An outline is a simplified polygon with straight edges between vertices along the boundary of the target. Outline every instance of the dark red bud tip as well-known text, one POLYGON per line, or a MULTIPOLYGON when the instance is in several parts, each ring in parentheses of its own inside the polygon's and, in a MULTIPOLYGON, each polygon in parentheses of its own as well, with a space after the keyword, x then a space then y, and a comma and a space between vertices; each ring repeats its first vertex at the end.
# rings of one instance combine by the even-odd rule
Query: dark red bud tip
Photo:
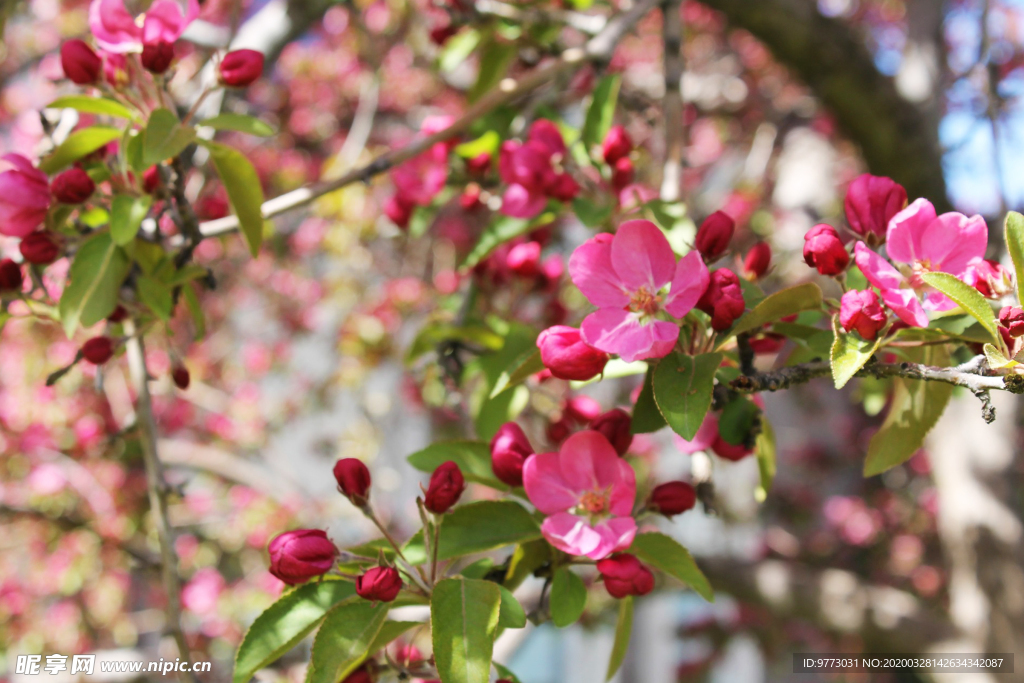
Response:
POLYGON ((333 473, 340 492, 350 499, 352 503, 359 507, 365 506, 369 499, 371 483, 371 476, 368 468, 361 460, 354 458, 345 458, 337 461, 333 469, 333 473))
POLYGON ((160 173, 158 165, 153 165, 143 172, 143 189, 147 194, 151 194, 159 187, 161 180, 160 173))
POLYGON ((60 202, 66 204, 79 204, 90 198, 94 192, 96 187, 91 177, 83 170, 79 168, 72 168, 61 173, 54 178, 51 184, 51 190, 55 198, 60 202))
POLYGON ((67 41, 62 44, 60 52, 62 68, 66 76, 73 82, 80 85, 90 85, 96 83, 103 68, 102 60, 88 44, 81 40, 76 39, 67 41))
POLYGON ((633 555, 626 553, 621 553, 597 562, 597 568, 603 579, 606 588, 610 595, 620 599, 629 596, 641 596, 650 593, 654 587, 654 577, 650 570, 645 566, 633 555))
POLYGON ((249 85, 259 78, 263 72, 264 62, 264 55, 258 51, 246 49, 231 51, 222 59, 220 66, 220 79, 226 85, 234 87, 244 87, 249 85))
POLYGON ((112 313, 108 316, 107 320, 112 323, 119 323, 123 321, 128 317, 128 313, 126 309, 122 306, 118 305, 112 313))
POLYGON ((364 664, 344 679, 341 683, 374 683, 374 677, 368 664, 364 664))
POLYGON ((696 490, 690 483, 680 481, 676 481, 659 485, 652 491, 649 503, 649 507, 656 510, 662 514, 669 517, 682 513, 693 508, 696 502, 696 490))
POLYGON ((190 382, 190 374, 187 368, 182 365, 176 365, 171 372, 172 379, 177 388, 184 390, 188 389, 190 382))
POLYGON ((803 254, 804 260, 808 265, 817 269, 820 274, 828 276, 834 276, 846 270, 850 260, 849 254, 835 229, 831 226, 826 224, 818 224, 806 233, 803 254))
POLYGON ((47 265, 59 258, 61 247, 53 236, 45 232, 38 232, 27 235, 20 243, 18 248, 26 262, 36 265, 47 265))
POLYGON ((377 602, 392 602, 396 597, 404 585, 398 572, 395 568, 378 566, 370 569, 359 577, 356 581, 356 591, 359 596, 367 600, 377 602))
POLYGON ((271 562, 269 571, 277 578, 290 585, 298 584, 325 573, 333 567, 337 550, 324 531, 316 529, 299 529, 280 534, 271 541, 268 547, 271 562))
POLYGON ((108 337, 101 336, 92 338, 84 343, 81 349, 82 356, 87 361, 95 365, 101 365, 105 363, 113 356, 114 350, 114 341, 108 337))
POLYGON ((21 267, 11 259, 0 260, 0 291, 16 291, 21 290, 23 282, 23 273, 21 267))
POLYGON ((727 251, 735 229, 735 221, 727 214, 721 211, 716 211, 705 219, 698 230, 695 239, 695 247, 707 262, 715 261, 727 251))
POLYGON ((501 426, 491 441, 490 445, 492 466, 495 476, 501 481, 511 486, 521 486, 523 482, 523 467, 527 458, 535 453, 532 446, 522 429, 514 422, 508 422, 501 426))
POLYGON ((436 468, 431 477, 424 498, 424 504, 426 509, 436 514, 442 514, 446 512, 457 502, 465 488, 465 481, 459 465, 452 461, 447 461, 436 468))
POLYGON ((619 456, 625 455, 632 444, 633 438, 631 431, 631 416, 624 410, 617 408, 601 414, 590 423, 590 428, 604 435, 615 449, 619 456))
POLYGON ((761 279, 769 269, 772 254, 770 246, 764 242, 757 242, 748 252, 744 258, 743 265, 743 272, 746 277, 751 280, 761 279))
POLYGON ((170 66, 174 60, 175 56, 174 47, 172 43, 165 41, 159 41, 154 43, 145 44, 141 54, 141 62, 144 68, 155 74, 163 74, 170 66))

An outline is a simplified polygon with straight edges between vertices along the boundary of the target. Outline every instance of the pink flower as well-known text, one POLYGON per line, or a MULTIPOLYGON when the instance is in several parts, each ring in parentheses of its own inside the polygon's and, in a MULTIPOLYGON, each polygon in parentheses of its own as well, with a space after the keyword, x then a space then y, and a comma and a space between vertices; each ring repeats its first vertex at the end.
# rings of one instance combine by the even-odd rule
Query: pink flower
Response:
MULTIPOLYGON (((399 227, 406 227, 414 206, 428 206, 437 194, 443 190, 448 178, 448 158, 450 147, 448 142, 438 142, 422 153, 393 169, 390 175, 396 189, 396 193, 385 208, 387 214, 399 227)), ((427 136, 434 134, 448 127, 454 119, 444 116, 432 116, 425 119, 421 126, 421 134, 427 136)))
POLYGON ((198 16, 200 9, 198 0, 188 0, 185 8, 175 0, 155 0, 139 23, 125 7, 123 0, 92 0, 89 11, 89 26, 99 46, 111 53, 123 53, 139 51, 143 44, 173 43, 181 36, 187 26, 198 16))
POLYGON ((0 157, 14 168, 0 173, 0 234, 15 237, 24 237, 33 231, 44 221, 51 202, 50 186, 46 174, 34 167, 29 159, 19 154, 12 153, 0 157))
POLYGON ((926 310, 940 311, 952 309, 956 305, 942 293, 927 288, 920 277, 927 272, 946 272, 960 277, 972 265, 983 259, 987 243, 987 226, 982 217, 977 215, 969 217, 953 212, 937 216, 933 205, 925 199, 918 199, 891 219, 887 234, 887 249, 890 259, 905 266, 899 270, 859 241, 855 247, 856 263, 870 283, 881 291, 882 301, 910 326, 925 327, 929 324, 926 310), (918 298, 917 292, 923 292, 925 296, 923 304, 918 298))
POLYGON ((848 189, 844 204, 846 218, 851 230, 872 244, 876 245, 884 242, 888 225, 891 219, 905 207, 907 200, 906 192, 903 187, 888 177, 884 177, 862 174, 851 183, 848 189))
POLYGON ((551 121, 539 118, 532 125, 525 143, 510 140, 502 144, 499 157, 499 172, 502 180, 508 184, 502 203, 502 214, 519 218, 532 218, 542 211, 549 197, 565 201, 572 199, 580 188, 568 173, 560 172, 557 167, 566 150, 562 135, 551 121))
POLYGON ((654 223, 641 219, 622 223, 615 235, 601 234, 589 240, 575 250, 569 262, 570 277, 587 299, 599 309, 584 320, 581 329, 583 340, 597 349, 616 354, 627 361, 666 356, 677 342, 679 323, 657 319, 662 311, 673 318, 682 318, 692 309, 708 286, 709 274, 699 254, 694 250, 677 262, 666 237, 654 223), (661 293, 666 284, 671 286, 668 294, 661 293))
POLYGON ((879 301, 877 296, 873 290, 868 289, 863 291, 850 290, 845 293, 841 300, 840 321, 844 329, 848 332, 855 330, 866 340, 874 340, 878 332, 885 325, 887 316, 879 301))
POLYGON ((543 453, 530 456, 524 467, 524 485, 530 501, 547 517, 541 527, 544 537, 556 548, 572 555, 582 555, 597 560, 630 546, 637 531, 636 521, 631 517, 636 491, 635 474, 603 435, 587 429, 568 437, 558 453, 543 453))

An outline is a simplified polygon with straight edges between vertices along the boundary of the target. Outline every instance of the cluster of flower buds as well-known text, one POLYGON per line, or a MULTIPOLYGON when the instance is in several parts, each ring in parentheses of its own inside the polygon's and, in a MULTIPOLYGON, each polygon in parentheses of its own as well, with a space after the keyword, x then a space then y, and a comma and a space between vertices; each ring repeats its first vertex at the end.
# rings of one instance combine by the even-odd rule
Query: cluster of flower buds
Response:
POLYGON ((634 166, 629 156, 633 148, 633 141, 624 127, 619 124, 610 128, 602 144, 602 157, 611 169, 610 182, 612 189, 618 194, 633 182, 635 174, 634 166))
POLYGON ((697 302, 696 307, 710 316, 712 328, 716 331, 722 331, 728 329, 736 319, 742 315, 745 309, 745 304, 739 278, 730 270, 726 268, 720 268, 710 273, 709 285, 697 302))
POLYGON ((560 164, 567 150, 561 133, 552 121, 545 119, 538 119, 530 126, 526 142, 508 140, 501 145, 499 160, 499 172, 502 179, 508 186, 504 192, 501 211, 506 215, 519 218, 533 218, 542 212, 549 198, 561 201, 571 201, 579 191, 579 186, 570 174, 561 168, 560 164))
POLYGON ((652 592, 655 583, 653 573, 633 555, 628 553, 620 553, 596 562, 597 569, 603 580, 606 589, 610 595, 619 599, 631 596, 642 596, 652 592))

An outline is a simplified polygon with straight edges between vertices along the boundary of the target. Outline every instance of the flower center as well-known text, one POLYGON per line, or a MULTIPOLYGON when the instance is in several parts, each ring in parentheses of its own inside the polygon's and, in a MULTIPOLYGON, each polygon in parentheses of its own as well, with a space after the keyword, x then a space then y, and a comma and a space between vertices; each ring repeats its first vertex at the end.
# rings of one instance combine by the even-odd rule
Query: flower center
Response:
POLYGON ((652 316, 656 314, 660 308, 661 296, 650 292, 646 286, 642 286, 632 294, 629 306, 629 310, 633 312, 639 312, 646 316, 652 316))
POLYGON ((607 492, 603 491, 591 491, 583 494, 580 498, 579 507, 589 515, 598 515, 607 512, 609 505, 607 492))
POLYGON ((923 275, 932 271, 932 266, 929 260, 920 260, 914 262, 912 265, 912 271, 909 278, 911 286, 918 290, 926 286, 923 280, 923 275))

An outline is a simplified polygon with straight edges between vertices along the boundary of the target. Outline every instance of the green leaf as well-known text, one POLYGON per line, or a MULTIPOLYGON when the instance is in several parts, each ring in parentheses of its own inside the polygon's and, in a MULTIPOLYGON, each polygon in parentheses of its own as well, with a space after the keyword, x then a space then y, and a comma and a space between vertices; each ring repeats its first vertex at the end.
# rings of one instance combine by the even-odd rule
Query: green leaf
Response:
POLYGON ((1005 242, 1013 263, 1015 272, 1015 278, 1018 302, 1024 302, 1024 215, 1014 211, 1009 211, 1005 219, 1004 232, 1005 242))
POLYGON ((114 100, 101 97, 91 97, 82 95, 60 97, 44 108, 51 109, 73 109, 85 113, 105 115, 126 119, 135 119, 136 115, 128 108, 114 100))
POLYGON ((990 368, 995 369, 1008 369, 1021 364, 1015 360, 1006 358, 1001 351, 988 342, 983 347, 983 352, 986 357, 990 368))
POLYGON ((501 679, 509 680, 513 683, 521 683, 520 679, 509 669, 501 664, 496 662, 492 662, 501 679))
POLYGON ((833 328, 834 340, 830 351, 832 375, 836 389, 840 389, 862 369, 875 353, 881 341, 880 336, 870 341, 862 339, 859 335, 846 333, 841 326, 838 315, 833 318, 833 328))
POLYGON ((109 233, 103 232, 89 239, 81 246, 72 263, 69 275, 70 279, 62 294, 59 307, 63 327, 69 339, 79 326, 88 327, 108 317, 118 305, 119 288, 127 276, 130 268, 130 262, 124 251, 113 242, 109 233))
POLYGON ((143 168, 147 168, 152 165, 177 156, 182 152, 195 140, 196 134, 194 128, 183 126, 179 121, 176 115, 166 108, 156 109, 151 115, 143 134, 141 163, 143 168))
POLYGON ((518 54, 518 49, 515 43, 501 42, 491 39, 484 43, 481 49, 479 59, 479 71, 477 80, 467 93, 467 100, 472 104, 497 85, 505 76, 509 66, 518 54))
POLYGON ((419 471, 431 473, 441 464, 450 460, 458 464, 466 479, 504 490, 507 486, 494 477, 491 465, 490 448, 488 444, 480 441, 457 440, 436 442, 406 458, 410 464, 419 471))
POLYGON ((782 290, 766 297, 751 310, 741 317, 730 330, 721 337, 718 348, 722 347, 730 337, 756 329, 766 324, 803 311, 820 309, 822 304, 822 292, 816 283, 805 283, 782 290))
POLYGON ((381 630, 389 608, 388 603, 372 603, 354 596, 329 609, 314 640, 306 678, 306 683, 339 683, 360 665, 381 630))
POLYGON ((441 51, 438 62, 441 72, 448 73, 454 70, 465 62, 480 43, 480 35, 475 29, 468 29, 457 34, 446 41, 441 51))
POLYGON ((185 302, 193 321, 194 331, 194 339, 199 340, 206 336, 205 317, 199 302, 198 296, 193 286, 187 285, 181 289, 185 302))
POLYGON ((455 147, 455 151, 458 156, 467 159, 472 159, 482 154, 488 154, 493 155, 497 153, 499 149, 501 141, 500 135, 495 130, 488 130, 479 137, 473 140, 461 144, 455 147))
POLYGON ((501 215, 497 217, 484 230, 475 246, 465 258, 461 267, 467 269, 474 267, 494 250, 503 243, 529 231, 535 223, 529 220, 501 215))
POLYGON ((602 143, 612 124, 622 77, 616 74, 603 77, 595 87, 581 133, 581 138, 588 151, 594 146, 602 143))
POLYGON ((226 130, 240 132, 262 137, 269 137, 275 135, 275 130, 267 123, 255 117, 234 113, 222 113, 209 119, 202 121, 198 125, 212 128, 216 130, 226 130))
POLYGON ((651 532, 637 535, 629 551, 645 562, 687 584, 708 601, 713 601, 714 597, 712 587, 687 550, 672 538, 663 534, 651 532))
POLYGON ((354 594, 354 585, 350 582, 334 580, 325 580, 318 582, 305 584, 286 593, 256 618, 246 633, 236 653, 233 683, 248 683, 257 671, 269 665, 291 649, 317 626, 331 607, 354 594))
POLYGON ((516 549, 511 556, 504 580, 503 585, 511 590, 518 588, 527 577, 550 561, 552 550, 551 546, 541 538, 518 545, 516 549))
POLYGON ((490 679, 491 660, 494 640, 499 619, 501 592, 497 584, 486 581, 458 578, 441 580, 434 588, 431 601, 431 622, 434 658, 438 672, 443 683, 488 683, 490 679))
POLYGON ((619 601, 619 607, 614 641, 607 670, 606 681, 610 681, 618 671, 622 664, 627 653, 632 630, 633 616, 633 596, 627 596, 619 601))
POLYGON ((213 163, 224 185, 232 208, 239 221, 240 229, 252 255, 256 256, 262 243, 264 224, 261 207, 264 201, 264 197, 258 174, 246 157, 236 149, 216 143, 206 142, 205 146, 210 150, 213 163))
POLYGON ((594 228, 604 223, 612 214, 612 207, 605 204, 599 204, 583 197, 576 197, 572 203, 573 211, 582 223, 587 227, 594 228))
POLYGON ((506 389, 517 386, 533 375, 545 369, 539 350, 529 350, 523 355, 505 371, 503 371, 491 392, 490 398, 493 398, 506 389))
POLYGON ((738 396, 724 407, 719 418, 719 432, 723 440, 732 445, 741 445, 745 443, 750 432, 761 413, 760 409, 749 399, 743 396, 738 396))
POLYGON ((508 628, 519 629, 525 627, 527 620, 525 611, 521 604, 514 596, 511 591, 503 586, 499 585, 499 589, 501 593, 501 598, 499 620, 499 626, 502 628, 508 628))
POLYGON ((950 274, 941 272, 929 272, 922 275, 924 282, 938 290, 950 298, 966 312, 975 318, 989 333, 996 346, 1002 348, 1003 343, 992 308, 988 302, 977 289, 967 284, 950 274))
POLYGON ((410 347, 405 359, 406 363, 411 363, 423 355, 438 348, 441 344, 452 341, 459 341, 492 350, 502 349, 504 339, 488 327, 481 324, 453 325, 446 323, 432 323, 424 326, 417 335, 410 347))
MULTIPOLYGON (((441 524, 438 557, 442 561, 480 552, 484 552, 540 538, 541 534, 537 522, 525 508, 511 500, 495 501, 478 501, 459 506, 444 516, 441 524)), ((411 563, 417 564, 427 560, 421 531, 411 539, 402 551, 411 563)))
POLYGON ((94 126, 73 132, 52 152, 39 163, 39 169, 45 173, 52 174, 63 169, 79 159, 101 148, 120 137, 122 133, 121 129, 104 126, 94 126))
MULTIPOLYGON (((894 379, 895 390, 888 414, 882 426, 870 440, 864 471, 865 477, 879 474, 907 460, 921 448, 925 437, 941 416, 952 394, 953 386, 945 383, 903 379, 894 379)), ((942 346, 928 346, 919 354, 921 361, 930 365, 946 366, 949 361, 948 352, 942 346)))
POLYGON ((556 571, 552 581, 550 597, 550 608, 552 620, 557 627, 564 628, 577 622, 585 609, 587 598, 587 589, 580 577, 565 566, 556 571))
POLYGON ((692 440, 698 431, 711 404, 715 374, 722 361, 722 353, 707 353, 694 356, 674 352, 662 359, 654 370, 653 381, 654 398, 668 425, 678 434, 687 440, 692 440))
POLYGON ((632 417, 631 433, 636 434, 656 432, 667 425, 666 421, 655 401, 653 389, 653 381, 654 369, 650 368, 646 373, 643 386, 633 410, 632 417))
POLYGON ((110 223, 110 232, 114 243, 120 246, 124 246, 132 242, 135 238, 143 221, 147 215, 152 203, 152 198, 149 194, 137 197, 120 194, 114 197, 111 204, 110 223))
POLYGON ((173 307, 173 299, 171 291, 165 284, 151 277, 143 275, 137 278, 137 288, 140 300, 161 320, 165 322, 170 320, 173 307))
POLYGON ((760 477, 760 486, 756 494, 757 498, 763 502, 770 490, 777 469, 776 452, 776 442, 774 432, 766 417, 762 414, 761 421, 761 431, 758 435, 755 444, 755 449, 760 477))
POLYGON ((365 654, 370 655, 382 649, 411 629, 424 626, 422 622, 412 622, 387 620, 383 622, 380 630, 367 650, 365 654))

